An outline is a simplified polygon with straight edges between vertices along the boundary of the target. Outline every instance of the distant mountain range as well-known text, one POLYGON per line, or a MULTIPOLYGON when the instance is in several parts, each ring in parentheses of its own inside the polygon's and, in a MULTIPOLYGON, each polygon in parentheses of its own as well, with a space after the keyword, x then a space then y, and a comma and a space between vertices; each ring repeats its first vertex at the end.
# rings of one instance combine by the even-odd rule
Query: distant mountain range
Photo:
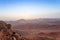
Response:
POLYGON ((54 18, 41 18, 37 19, 33 19, 29 20, 22 19, 14 21, 5 21, 8 23, 12 25, 14 27, 12 28, 21 29, 42 29, 46 28, 50 29, 51 28, 55 29, 56 28, 60 28, 60 19, 58 18, 52 19, 54 18))

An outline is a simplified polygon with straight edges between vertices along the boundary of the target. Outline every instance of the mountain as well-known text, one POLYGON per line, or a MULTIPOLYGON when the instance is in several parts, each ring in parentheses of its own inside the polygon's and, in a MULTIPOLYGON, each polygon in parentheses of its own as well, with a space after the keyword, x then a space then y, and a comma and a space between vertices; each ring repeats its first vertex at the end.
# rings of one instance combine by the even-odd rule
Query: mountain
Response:
POLYGON ((13 28, 20 29, 44 29, 44 28, 48 29, 52 28, 53 29, 60 28, 60 19, 58 18, 54 19, 56 18, 52 19, 54 18, 37 18, 39 19, 34 19, 28 20, 22 19, 14 21, 6 21, 7 23, 12 24, 13 28))

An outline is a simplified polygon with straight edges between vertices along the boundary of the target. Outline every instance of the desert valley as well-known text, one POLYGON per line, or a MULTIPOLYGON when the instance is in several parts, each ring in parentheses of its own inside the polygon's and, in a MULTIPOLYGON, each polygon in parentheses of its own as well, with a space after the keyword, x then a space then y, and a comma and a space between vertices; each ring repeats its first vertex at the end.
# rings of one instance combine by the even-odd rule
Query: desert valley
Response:
POLYGON ((60 0, 0 0, 0 40, 60 40, 60 0))
POLYGON ((60 19, 37 19, 29 20, 19 19, 21 20, 11 21, 0 21, 0 27, 1 29, 0 34, 1 32, 0 36, 0 40, 60 40, 60 19), (4 36, 5 37, 2 36, 3 34, 4 36))

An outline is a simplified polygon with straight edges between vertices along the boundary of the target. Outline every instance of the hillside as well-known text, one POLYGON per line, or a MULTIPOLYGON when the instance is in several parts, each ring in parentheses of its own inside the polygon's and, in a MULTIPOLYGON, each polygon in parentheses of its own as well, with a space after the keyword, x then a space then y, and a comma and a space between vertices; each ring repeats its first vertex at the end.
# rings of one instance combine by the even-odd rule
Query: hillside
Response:
POLYGON ((0 40, 20 40, 20 37, 18 33, 13 30, 11 24, 8 24, 3 21, 0 21, 0 40))
MULTIPOLYGON (((22 31, 19 27, 19 30, 17 26, 17 29, 13 29, 12 25, 4 22, 5 21, 0 21, 0 40, 60 40, 60 30, 53 30, 49 29, 51 30, 45 29, 47 30, 40 30, 41 26, 38 31, 36 26, 36 30, 35 28, 31 30, 29 29, 26 30, 26 28, 23 30, 22 31)), ((30 25, 29 23, 28 27, 30 25)), ((25 24, 24 27, 26 27, 25 24)), ((32 24, 33 26, 33 23, 32 24)), ((26 25, 27 25, 27 24, 26 23, 26 25)), ((34 25, 35 25, 35 24, 34 23, 34 25)), ((52 24, 51 23, 51 25, 52 25, 52 24)), ((23 26, 22 25, 22 27, 23 27, 23 26)), ((43 27, 44 29, 44 26, 43 27)), ((33 27, 32 26, 32 28, 33 28, 33 27)))

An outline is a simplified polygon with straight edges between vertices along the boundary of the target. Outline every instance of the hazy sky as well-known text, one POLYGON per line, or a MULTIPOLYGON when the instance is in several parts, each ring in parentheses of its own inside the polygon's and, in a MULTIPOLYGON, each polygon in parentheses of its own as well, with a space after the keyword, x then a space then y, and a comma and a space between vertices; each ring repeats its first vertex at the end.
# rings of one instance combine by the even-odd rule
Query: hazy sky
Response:
POLYGON ((0 20, 9 20, 22 19, 27 19, 40 18, 60 18, 60 0, 0 0, 0 20))

